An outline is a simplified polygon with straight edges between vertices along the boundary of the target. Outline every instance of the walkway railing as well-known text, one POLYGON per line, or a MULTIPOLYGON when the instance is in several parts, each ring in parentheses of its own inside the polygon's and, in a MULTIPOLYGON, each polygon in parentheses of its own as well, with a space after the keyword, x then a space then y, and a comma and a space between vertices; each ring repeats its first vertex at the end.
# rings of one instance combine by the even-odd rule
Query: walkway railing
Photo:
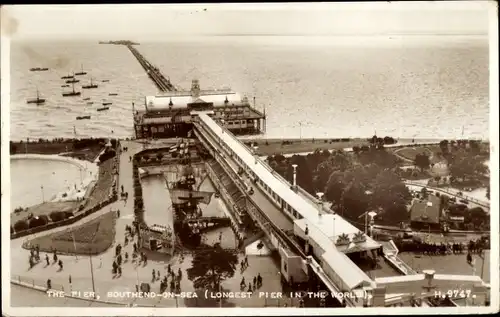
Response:
MULTIPOLYGON (((47 288, 47 280, 38 279, 20 276, 21 275, 12 275, 11 280, 11 282, 22 284, 33 287, 34 288, 36 287, 47 288)), ((59 284, 53 283, 51 283, 51 290, 58 291, 65 291, 65 290, 64 286, 59 284)))
MULTIPOLYGON (((271 221, 269 217, 254 203, 250 203, 248 206, 247 210, 254 220, 259 222, 263 230, 270 238, 274 237, 277 241, 278 246, 286 247, 301 257, 305 260, 308 258, 302 250, 300 246, 296 243, 271 221)), ((223 165, 230 176, 234 178, 235 183, 241 182, 241 180, 233 169, 224 159, 222 159, 217 151, 213 151, 216 155, 213 156, 223 165)), ((202 129, 210 137, 216 140, 217 138, 208 129, 204 129, 202 125, 195 121, 194 125, 198 130, 202 129)), ((315 268, 321 268, 320 264, 313 259, 308 259, 312 262, 308 264, 315 268)), ((206 140, 208 136, 200 135, 195 132, 199 138, 203 143, 207 142, 211 143, 210 141, 206 140)), ((349 298, 345 298, 345 303, 351 307, 355 306, 354 302, 349 298)), ((215 148, 220 147, 224 148, 215 141, 213 142, 216 144, 211 144, 211 147, 215 148)), ((259 159, 259 160, 268 170, 273 171, 270 167, 259 159)), ((341 291, 334 283, 330 283, 335 287, 337 292, 341 291)), ((241 141, 237 139, 245 149, 249 149, 241 141)), ((251 202, 251 198, 247 196, 247 201, 251 202)), ((287 182, 282 177, 281 180, 287 182)), ((329 280, 328 276, 323 276, 329 280)), ((279 174, 274 172, 275 176, 279 174)), ((226 134, 231 132, 225 131, 226 134)), ((225 153, 229 155, 231 153, 225 153)))

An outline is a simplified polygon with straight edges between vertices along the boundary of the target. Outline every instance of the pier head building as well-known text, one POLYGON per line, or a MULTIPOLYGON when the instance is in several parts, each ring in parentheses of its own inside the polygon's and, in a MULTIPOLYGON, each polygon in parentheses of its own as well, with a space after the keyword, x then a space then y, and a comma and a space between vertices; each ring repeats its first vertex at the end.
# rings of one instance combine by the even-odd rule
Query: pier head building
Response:
POLYGON ((223 125, 234 134, 256 134, 265 129, 266 121, 266 115, 255 108, 255 104, 252 106, 247 98, 229 89, 207 90, 202 90, 198 80, 193 80, 191 90, 185 91, 169 91, 157 96, 145 96, 144 109, 140 110, 134 108, 134 131, 137 139, 150 138, 163 138, 187 136, 192 127, 192 123, 197 112, 202 111, 212 111, 212 117, 223 125))

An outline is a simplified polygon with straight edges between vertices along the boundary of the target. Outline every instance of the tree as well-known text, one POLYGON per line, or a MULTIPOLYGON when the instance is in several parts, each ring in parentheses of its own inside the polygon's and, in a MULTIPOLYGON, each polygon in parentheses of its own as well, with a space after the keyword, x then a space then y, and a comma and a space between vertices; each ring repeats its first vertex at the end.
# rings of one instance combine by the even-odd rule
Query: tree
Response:
POLYGON ((11 155, 16 154, 17 150, 17 146, 11 141, 10 142, 10 153, 11 155))
POLYGON ((344 216, 355 221, 358 221, 358 219, 362 214, 368 210, 370 204, 368 195, 366 193, 366 188, 360 183, 354 180, 348 185, 342 194, 341 202, 343 211, 342 214, 344 216))
POLYGON ((457 154, 450 166, 450 174, 456 178, 461 180, 465 182, 466 181, 477 177, 486 174, 487 170, 487 166, 483 165, 483 158, 475 155, 469 155, 465 152, 461 152, 457 154))
POLYGON ((37 216, 30 219, 28 223, 29 228, 32 228, 42 226, 47 224, 48 222, 48 216, 44 215, 39 215, 41 216, 37 216))
POLYGON ((469 145, 472 153, 479 154, 480 152, 480 141, 473 140, 469 140, 469 145))
POLYGON ((442 140, 441 142, 440 140, 439 146, 441 150, 441 151, 443 154, 447 154, 449 152, 448 148, 448 144, 449 144, 448 140, 442 140))
POLYGON ((52 222, 58 222, 63 220, 67 217, 66 216, 65 212, 59 211, 54 211, 49 214, 49 218, 50 218, 52 222))
POLYGON ((422 171, 429 168, 430 164, 430 160, 428 155, 424 153, 420 153, 415 156, 415 165, 421 169, 421 171, 422 171))
POLYGON ((469 223, 473 223, 476 226, 480 225, 485 222, 489 221, 489 217, 487 213, 480 207, 475 207, 470 209, 466 212, 465 221, 469 223))
POLYGON ((21 232, 19 231, 27 230, 29 228, 28 223, 26 220, 19 220, 14 224, 14 228, 16 232, 21 232))
POLYGON ((389 136, 385 136, 387 137, 384 137, 384 144, 388 145, 397 143, 397 141, 393 138, 389 136))
POLYGON ((372 208, 380 207, 385 210, 393 209, 396 206, 406 205, 411 198, 411 194, 406 186, 399 176, 396 175, 393 171, 387 170, 383 170, 372 180, 371 187, 373 192, 372 203, 372 208))
POLYGON ((326 185, 325 192, 325 198, 329 201, 333 202, 336 204, 340 204, 343 193, 345 189, 346 185, 344 181, 344 173, 339 171, 334 171, 329 177, 326 185))
POLYGON ((217 242, 213 247, 209 247, 203 250, 196 252, 192 260, 192 267, 187 270, 188 279, 192 281, 195 289, 207 289, 213 291, 219 291, 220 283, 225 279, 233 277, 238 263, 237 252, 223 249, 217 242))

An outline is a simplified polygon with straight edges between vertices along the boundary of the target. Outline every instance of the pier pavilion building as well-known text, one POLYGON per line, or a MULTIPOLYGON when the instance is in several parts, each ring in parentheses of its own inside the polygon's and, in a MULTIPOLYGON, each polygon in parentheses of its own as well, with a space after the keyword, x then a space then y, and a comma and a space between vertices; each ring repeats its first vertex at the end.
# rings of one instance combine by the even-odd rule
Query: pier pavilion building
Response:
POLYGON ((266 115, 255 108, 255 100, 253 107, 247 98, 229 89, 209 90, 202 90, 198 80, 193 80, 191 90, 187 91, 173 91, 158 95, 145 97, 144 109, 134 109, 134 130, 136 139, 153 138, 182 137, 187 135, 192 128, 193 112, 202 111, 213 111, 213 117, 223 123, 226 128, 235 134, 255 134, 265 130, 266 120, 266 115))

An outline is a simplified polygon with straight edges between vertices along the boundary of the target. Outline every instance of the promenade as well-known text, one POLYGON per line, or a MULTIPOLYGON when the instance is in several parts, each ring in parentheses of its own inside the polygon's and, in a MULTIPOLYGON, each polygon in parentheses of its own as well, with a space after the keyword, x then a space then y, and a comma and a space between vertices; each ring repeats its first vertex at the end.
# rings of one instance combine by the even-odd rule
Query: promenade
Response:
MULTIPOLYGON (((134 197, 132 167, 129 157, 142 150, 144 145, 133 141, 122 141, 122 148, 127 146, 128 152, 121 152, 119 168, 119 188, 124 187, 124 191, 130 193, 127 201, 120 200, 85 218, 69 226, 57 228, 21 239, 11 240, 11 277, 44 287, 46 283, 50 277, 54 289, 68 291, 93 291, 91 272, 91 260, 93 269, 94 283, 97 299, 128 303, 133 303, 139 306, 179 307, 188 306, 209 305, 204 298, 183 300, 156 298, 107 298, 107 292, 135 292, 135 284, 147 282, 152 284, 152 291, 159 293, 159 281, 152 282, 152 270, 159 271, 161 276, 166 275, 168 263, 176 273, 180 267, 182 273, 181 288, 182 292, 194 292, 192 282, 187 279, 187 269, 191 267, 192 256, 188 254, 172 257, 155 254, 148 254, 148 261, 146 266, 137 266, 130 262, 122 264, 122 273, 120 277, 114 278, 111 271, 117 243, 123 245, 122 254, 128 252, 130 256, 133 250, 132 243, 124 247, 125 225, 131 225, 134 218, 133 211, 134 197), (52 254, 48 254, 52 265, 46 266, 45 261, 41 261, 30 270, 28 262, 29 251, 22 249, 22 243, 27 239, 68 229, 89 221, 118 208, 121 216, 116 221, 116 239, 112 246, 105 252, 97 256, 58 256, 64 263, 63 271, 58 271, 58 266, 52 264, 52 254), (71 275, 71 284, 68 282, 71 275)), ((260 273, 264 281, 263 286, 259 291, 269 292, 280 291, 281 287, 278 268, 274 264, 270 257, 249 256, 249 266, 244 272, 240 272, 238 267, 233 278, 227 280, 222 283, 223 290, 239 291, 239 284, 243 275, 247 281, 260 273)), ((236 299, 224 304, 231 306, 262 307, 266 305, 279 305, 271 300, 255 296, 251 299, 236 299)), ((68 301, 63 305, 88 306, 86 301, 68 301)), ((27 298, 25 306, 36 305, 28 301, 36 295, 27 298)), ((42 260, 46 254, 41 253, 42 260)), ((244 258, 242 253, 239 262, 244 258)))
MULTIPOLYGON (((138 298, 118 297, 108 298, 108 292, 120 292, 135 291, 135 285, 145 282, 151 283, 152 291, 159 292, 159 281, 152 282, 152 270, 159 271, 161 276, 165 276, 168 263, 176 273, 179 268, 182 272, 181 288, 182 292, 194 292, 192 282, 187 279, 187 269, 191 267, 192 254, 171 257, 164 255, 148 253, 148 262, 146 266, 137 266, 130 262, 122 264, 122 275, 115 278, 111 272, 115 254, 115 248, 117 244, 123 245, 122 254, 126 252, 132 255, 132 242, 124 247, 125 225, 131 225, 134 218, 133 209, 134 199, 132 163, 129 158, 144 149, 165 146, 161 141, 156 144, 144 144, 134 141, 121 141, 122 147, 128 148, 128 152, 120 152, 119 169, 119 188, 123 187, 125 192, 130 193, 127 201, 120 200, 85 218, 71 225, 43 232, 24 238, 11 240, 11 277, 43 287, 50 277, 54 289, 67 291, 91 291, 95 288, 97 299, 146 306, 173 307, 214 305, 203 298, 196 300, 153 298, 138 298), (117 209, 121 211, 116 223, 116 239, 112 246, 105 252, 91 258, 87 256, 58 256, 64 262, 64 269, 60 272, 57 265, 46 266, 44 260, 29 270, 28 259, 30 252, 21 248, 24 240, 65 230, 82 224, 117 209), (92 283, 92 271, 94 278, 94 287, 92 283), (91 272, 91 260, 93 269, 91 272)), ((279 270, 269 256, 249 256, 249 267, 242 273, 237 269, 234 276, 222 283, 223 289, 231 291, 239 291, 239 284, 243 276, 247 282, 260 273, 264 280, 263 287, 258 291, 269 292, 281 291, 279 270)), ((252 307, 277 306, 285 304, 294 305, 288 300, 276 300, 260 298, 255 294, 251 299, 236 299, 225 302, 224 306, 252 307)), ((41 295, 33 295, 32 290, 12 285, 14 298, 11 305, 31 306, 37 306, 41 295), (26 292, 26 296, 16 294, 22 293, 26 292)), ((89 301, 65 299, 60 302, 62 306, 79 307, 90 306, 89 301)), ((252 197, 267 206, 272 207, 271 202, 257 189, 252 197)), ((421 268, 428 267, 427 261, 415 260, 421 268)), ((235 162, 230 161, 231 168, 237 170, 235 162)), ((288 222, 282 225, 286 229, 288 222)), ((466 240, 473 237, 466 235, 466 240)), ((169 200, 165 196, 165 204, 169 200)), ((239 260, 244 259, 241 254, 239 260)), ((42 252, 41 257, 46 257, 42 252)), ((434 262, 431 266, 438 264, 434 262)), ((95 303, 91 305, 101 305, 95 303)))

